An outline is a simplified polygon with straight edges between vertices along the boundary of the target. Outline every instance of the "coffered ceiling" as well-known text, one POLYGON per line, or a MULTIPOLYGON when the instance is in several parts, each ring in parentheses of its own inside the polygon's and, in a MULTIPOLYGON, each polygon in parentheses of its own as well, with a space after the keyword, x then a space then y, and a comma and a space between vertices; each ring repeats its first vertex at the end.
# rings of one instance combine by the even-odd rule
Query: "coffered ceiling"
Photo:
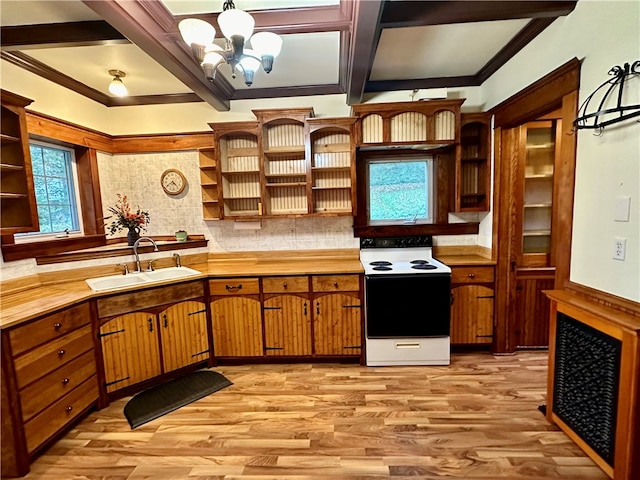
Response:
POLYGON ((218 31, 217 16, 222 10, 223 0, 2 0, 0 4, 1 54, 2 59, 110 107, 149 104, 204 101, 221 111, 230 109, 230 100, 345 93, 348 105, 361 102, 365 93, 375 92, 479 85, 558 17, 570 13, 577 1, 406 1, 384 0, 235 0, 236 7, 250 12, 256 20, 256 31, 271 31, 282 36, 283 47, 271 73, 257 72, 252 86, 247 87, 240 77, 233 79, 228 65, 222 65, 214 82, 208 82, 178 33, 177 23, 183 18, 196 17, 209 21, 218 31), (124 81, 131 95, 124 98, 113 97, 108 91, 110 68, 126 72, 124 81))

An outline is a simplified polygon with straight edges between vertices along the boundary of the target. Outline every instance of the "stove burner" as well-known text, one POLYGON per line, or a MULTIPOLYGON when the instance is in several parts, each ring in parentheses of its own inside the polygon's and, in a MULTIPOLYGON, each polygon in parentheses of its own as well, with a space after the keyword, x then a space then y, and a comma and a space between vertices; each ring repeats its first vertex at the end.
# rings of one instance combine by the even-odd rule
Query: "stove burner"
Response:
POLYGON ((418 263, 420 264, 416 264, 411 267, 413 269, 424 270, 428 270, 435 269, 438 267, 437 266, 426 263, 418 263))
POLYGON ((387 261, 372 261, 374 262, 370 262, 369 265, 376 266, 391 266, 392 264, 391 262, 387 261))
POLYGON ((430 263, 427 260, 419 259, 415 260, 413 260, 408 263, 414 264, 423 265, 430 263))
MULTIPOLYGON (((379 271, 389 271, 393 269, 389 266, 376 266, 372 268, 372 270, 379 271)), ((390 262, 389 265, 391 265, 390 262)))

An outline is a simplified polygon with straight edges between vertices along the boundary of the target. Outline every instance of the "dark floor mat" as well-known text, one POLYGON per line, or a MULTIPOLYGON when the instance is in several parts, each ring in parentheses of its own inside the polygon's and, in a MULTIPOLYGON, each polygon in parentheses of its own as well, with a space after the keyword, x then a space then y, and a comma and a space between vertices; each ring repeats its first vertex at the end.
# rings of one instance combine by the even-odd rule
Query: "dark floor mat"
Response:
POLYGON ((134 396, 124 407, 124 413, 132 429, 224 388, 233 384, 225 376, 213 371, 201 370, 148 389, 134 396))

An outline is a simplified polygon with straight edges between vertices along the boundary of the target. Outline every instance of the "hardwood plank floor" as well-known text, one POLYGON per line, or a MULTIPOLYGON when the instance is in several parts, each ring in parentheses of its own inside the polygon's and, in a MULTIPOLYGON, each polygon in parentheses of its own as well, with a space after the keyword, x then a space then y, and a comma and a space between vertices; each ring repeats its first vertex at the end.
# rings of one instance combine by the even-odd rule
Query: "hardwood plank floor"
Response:
POLYGON ((494 356, 487 353, 453 355, 450 367, 364 367, 356 365, 322 364, 223 366, 214 368, 235 384, 132 431, 122 412, 128 398, 118 400, 102 411, 94 412, 33 463, 28 479, 65 480, 213 479, 236 480, 378 479, 382 477, 434 479, 438 478, 531 480, 550 479, 593 480, 608 478, 563 432, 548 423, 537 407, 546 401, 547 352, 520 352, 513 356, 494 356))

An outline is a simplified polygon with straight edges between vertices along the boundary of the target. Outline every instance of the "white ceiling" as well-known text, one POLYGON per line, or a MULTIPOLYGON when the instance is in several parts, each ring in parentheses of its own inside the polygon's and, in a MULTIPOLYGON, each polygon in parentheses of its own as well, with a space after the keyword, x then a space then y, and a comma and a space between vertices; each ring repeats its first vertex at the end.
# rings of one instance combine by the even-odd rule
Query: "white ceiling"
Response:
MULTIPOLYGON (((510 41, 516 37, 532 18, 514 19, 428 25, 397 26, 393 28, 382 28, 373 59, 341 51, 350 35, 352 43, 358 33, 376 25, 352 26, 344 31, 333 30, 284 34, 282 52, 275 61, 272 73, 257 72, 252 87, 246 87, 241 78, 232 79, 228 64, 218 69, 235 90, 250 93, 252 89, 290 88, 297 86, 344 86, 345 71, 341 73, 340 65, 348 56, 351 63, 367 67, 367 81, 404 81, 474 76, 510 41)), ((134 44, 114 41, 92 46, 47 45, 27 46, 14 49, 104 95, 111 96, 107 89, 111 79, 107 70, 116 69, 126 72, 124 82, 132 96, 188 94, 193 91, 161 64, 134 44)), ((80 0, 0 0, 0 23, 2 27, 103 20, 100 16, 80 0)), ((329 7, 350 6, 350 0, 309 0, 236 0, 236 8, 252 11, 324 6, 329 7)), ((171 15, 205 14, 222 11, 223 0, 161 0, 171 15)), ((381 0, 362 0, 354 5, 355 17, 362 10, 381 0)), ((415 2, 405 4, 423 8, 440 5, 448 2, 415 2)), ((446 85, 430 85, 431 89, 446 85)))

